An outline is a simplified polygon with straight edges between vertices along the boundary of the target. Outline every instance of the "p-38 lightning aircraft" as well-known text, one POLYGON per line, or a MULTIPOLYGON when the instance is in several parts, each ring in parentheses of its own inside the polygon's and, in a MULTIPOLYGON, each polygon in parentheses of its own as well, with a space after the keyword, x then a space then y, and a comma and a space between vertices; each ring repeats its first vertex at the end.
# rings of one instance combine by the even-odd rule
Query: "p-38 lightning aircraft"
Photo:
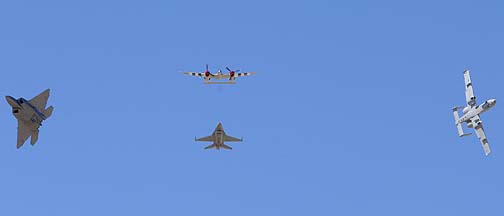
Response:
POLYGON ((220 150, 220 148, 227 149, 231 150, 232 148, 231 147, 224 144, 224 142, 242 142, 243 140, 244 139, 240 139, 229 136, 225 133, 221 123, 219 123, 213 133, 209 136, 197 139, 195 137, 195 141, 213 142, 213 144, 206 147, 204 148, 206 149, 217 148, 215 149, 220 150))
POLYGON ((31 136, 31 145, 34 145, 38 141, 39 128, 42 124, 42 122, 51 116, 53 111, 53 107, 51 106, 46 109, 47 102, 49 97, 50 90, 48 89, 43 92, 30 100, 27 100, 23 98, 16 99, 10 96, 6 96, 6 100, 12 108, 13 114, 18 121, 17 134, 17 146, 18 150, 24 144, 27 139, 31 136))
POLYGON ((254 72, 244 72, 240 73, 240 70, 232 70, 228 67, 225 68, 230 72, 228 74, 224 74, 220 69, 216 74, 212 74, 209 70, 207 64, 206 66, 206 71, 204 72, 183 72, 183 73, 191 76, 195 76, 203 78, 205 84, 236 84, 235 80, 237 77, 248 76, 249 76, 256 73, 254 72), (211 82, 212 79, 217 80, 226 79, 229 81, 227 82, 211 82))
POLYGON ((468 128, 474 128, 475 131, 481 143, 487 157, 491 152, 488 141, 483 128, 483 124, 479 115, 489 110, 496 105, 496 99, 491 99, 484 102, 483 104, 479 105, 476 104, 476 98, 474 95, 472 84, 470 76, 470 73, 467 69, 464 73, 466 102, 468 104, 464 107, 454 107, 453 110, 455 121, 458 131, 460 137, 471 135, 472 134, 465 134, 462 128, 462 124, 466 123, 468 128), (463 108, 463 116, 459 117, 459 113, 458 110, 463 108))

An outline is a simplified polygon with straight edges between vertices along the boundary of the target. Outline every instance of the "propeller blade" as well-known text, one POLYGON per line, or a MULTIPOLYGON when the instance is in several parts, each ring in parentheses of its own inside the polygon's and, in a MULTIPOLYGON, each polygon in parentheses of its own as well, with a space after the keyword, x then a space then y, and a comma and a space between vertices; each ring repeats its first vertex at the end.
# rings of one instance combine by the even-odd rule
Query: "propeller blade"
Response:
POLYGON ((228 67, 226 67, 227 70, 231 72, 232 70, 228 67))
POLYGON ((206 70, 207 72, 209 67, 207 63, 206 65, 206 70))

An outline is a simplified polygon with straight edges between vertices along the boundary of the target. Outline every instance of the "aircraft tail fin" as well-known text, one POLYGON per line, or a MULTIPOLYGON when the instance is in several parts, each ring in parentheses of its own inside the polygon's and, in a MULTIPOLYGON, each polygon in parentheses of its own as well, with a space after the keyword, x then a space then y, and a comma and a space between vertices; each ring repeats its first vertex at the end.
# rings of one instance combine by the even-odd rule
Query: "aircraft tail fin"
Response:
POLYGON ((47 118, 49 118, 51 116, 54 109, 54 108, 55 107, 51 106, 49 107, 44 111, 43 112, 44 116, 47 118))
POLYGON ((455 123, 458 131, 459 137, 467 136, 471 135, 471 133, 467 134, 464 133, 461 122, 459 122, 460 117, 459 116, 458 109, 461 107, 457 107, 453 108, 453 114, 455 119, 455 123))

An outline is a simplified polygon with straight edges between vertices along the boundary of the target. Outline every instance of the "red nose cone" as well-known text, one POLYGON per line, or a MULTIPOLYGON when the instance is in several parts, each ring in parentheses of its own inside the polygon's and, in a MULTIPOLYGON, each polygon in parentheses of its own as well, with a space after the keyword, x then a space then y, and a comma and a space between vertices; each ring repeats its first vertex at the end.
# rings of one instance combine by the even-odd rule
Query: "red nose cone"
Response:
POLYGON ((233 71, 232 72, 231 70, 230 75, 232 78, 235 74, 235 72, 233 71))
POLYGON ((207 71, 205 72, 205 76, 208 76, 206 77, 210 76, 210 72, 208 71, 207 71))

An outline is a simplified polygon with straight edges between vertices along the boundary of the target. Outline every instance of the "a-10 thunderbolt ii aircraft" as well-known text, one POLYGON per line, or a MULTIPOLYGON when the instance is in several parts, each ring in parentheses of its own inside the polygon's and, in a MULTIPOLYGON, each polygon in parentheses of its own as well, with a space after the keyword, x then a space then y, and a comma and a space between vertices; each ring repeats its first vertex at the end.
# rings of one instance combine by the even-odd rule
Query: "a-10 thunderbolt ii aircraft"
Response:
POLYGON ((230 72, 228 74, 224 74, 220 69, 216 74, 211 73, 208 68, 208 65, 206 65, 206 71, 204 72, 183 72, 183 73, 191 76, 195 76, 203 78, 205 84, 236 84, 235 80, 237 77, 248 76, 249 76, 256 73, 254 72, 241 72, 240 74, 240 70, 232 70, 228 67, 225 68, 230 72), (220 80, 225 79, 229 81, 225 82, 211 82, 212 78, 214 80, 220 80))
POLYGON ((224 142, 242 142, 243 140, 244 139, 240 139, 229 136, 225 133, 221 123, 219 123, 213 133, 209 136, 197 139, 196 137, 195 140, 196 141, 213 142, 213 144, 206 147, 204 148, 206 149, 217 148, 215 149, 220 150, 220 148, 227 149, 231 150, 232 148, 231 147, 224 144, 224 142))
POLYGON ((476 104, 476 98, 474 95, 473 88, 470 76, 470 73, 467 69, 464 73, 466 102, 468 104, 464 107, 454 107, 453 110, 455 121, 458 131, 460 137, 471 135, 472 134, 465 134, 462 128, 462 124, 466 123, 468 128, 474 128, 475 131, 481 143, 487 157, 491 152, 488 141, 483 128, 483 124, 479 115, 489 110, 496 105, 496 99, 491 99, 484 102, 483 104, 479 105, 476 104), (463 108, 463 116, 459 117, 459 113, 458 110, 463 108))
POLYGON ((38 141, 39 128, 42 124, 42 122, 51 116, 53 111, 53 107, 51 106, 46 109, 47 102, 49 97, 50 90, 48 89, 43 92, 30 100, 27 100, 23 98, 16 99, 10 96, 6 96, 6 100, 12 108, 13 114, 18 121, 17 136, 17 146, 18 150, 24 144, 27 139, 31 136, 31 145, 34 145, 38 141))

